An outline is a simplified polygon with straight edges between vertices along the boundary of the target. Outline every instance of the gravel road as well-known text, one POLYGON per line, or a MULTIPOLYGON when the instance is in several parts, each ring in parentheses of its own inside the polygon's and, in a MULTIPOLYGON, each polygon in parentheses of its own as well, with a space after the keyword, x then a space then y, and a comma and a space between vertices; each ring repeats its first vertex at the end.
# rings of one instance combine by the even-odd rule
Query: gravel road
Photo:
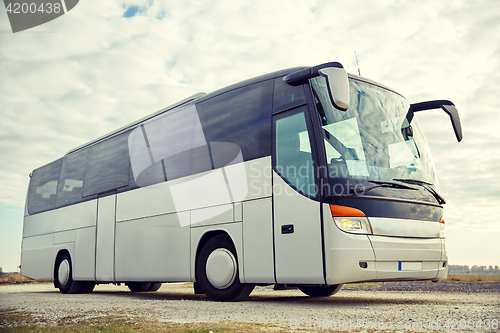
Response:
POLYGON ((128 319, 141 318, 166 322, 240 322, 269 324, 274 328, 300 329, 315 328, 319 330, 327 328, 337 331, 367 331, 371 328, 402 332, 413 331, 473 331, 482 332, 498 330, 500 318, 500 283, 441 282, 437 284, 429 282, 397 282, 378 285, 364 285, 347 287, 334 296, 323 298, 311 298, 296 290, 273 291, 271 287, 257 287, 249 298, 242 302, 230 303, 211 302, 203 295, 194 295, 190 284, 164 284, 158 292, 142 293, 131 293, 126 286, 100 285, 90 294, 62 295, 50 284, 0 285, 0 309, 9 309, 20 312, 30 312, 40 323, 53 324, 66 320, 77 321, 117 314, 128 317, 128 319), (464 330, 471 327, 474 321, 474 330, 464 330))

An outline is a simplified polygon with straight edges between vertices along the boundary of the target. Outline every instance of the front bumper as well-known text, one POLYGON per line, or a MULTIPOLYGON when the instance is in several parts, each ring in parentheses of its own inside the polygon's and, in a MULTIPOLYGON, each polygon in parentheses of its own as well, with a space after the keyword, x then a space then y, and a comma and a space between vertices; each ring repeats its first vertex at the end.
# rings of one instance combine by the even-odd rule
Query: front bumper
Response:
POLYGON ((378 218, 374 219, 369 218, 374 233, 379 233, 372 235, 360 235, 347 233, 337 228, 333 221, 325 224, 325 249, 326 271, 326 284, 332 284, 373 281, 418 280, 441 280, 447 278, 447 257, 444 239, 440 224, 436 222, 378 218))

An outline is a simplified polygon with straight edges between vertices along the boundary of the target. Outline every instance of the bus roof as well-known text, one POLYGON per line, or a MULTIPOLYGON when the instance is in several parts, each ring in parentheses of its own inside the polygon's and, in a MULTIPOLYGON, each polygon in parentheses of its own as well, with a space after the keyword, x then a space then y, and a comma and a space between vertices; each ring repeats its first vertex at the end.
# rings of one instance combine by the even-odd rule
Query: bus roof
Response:
POLYGON ((306 68, 305 66, 301 67, 296 67, 282 70, 262 75, 245 80, 217 90, 205 95, 195 102, 199 103, 212 98, 219 95, 245 86, 275 78, 284 76, 299 70, 306 68))

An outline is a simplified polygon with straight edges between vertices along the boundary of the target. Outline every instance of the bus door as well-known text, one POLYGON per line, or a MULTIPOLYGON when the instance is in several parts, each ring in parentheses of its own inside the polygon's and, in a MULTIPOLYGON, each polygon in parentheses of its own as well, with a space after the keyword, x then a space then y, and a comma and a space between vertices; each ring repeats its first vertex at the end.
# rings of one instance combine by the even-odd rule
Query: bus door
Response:
POLYGON ((99 196, 98 198, 96 238, 95 267, 96 281, 111 282, 115 281, 114 272, 114 261, 115 235, 116 203, 116 193, 111 194, 113 195, 99 196))
POLYGON ((276 283, 324 284, 323 269, 320 202, 316 199, 319 195, 316 185, 311 144, 313 136, 309 129, 311 128, 307 106, 303 106, 277 114, 273 116, 273 134, 274 138, 273 153, 273 205, 276 283))

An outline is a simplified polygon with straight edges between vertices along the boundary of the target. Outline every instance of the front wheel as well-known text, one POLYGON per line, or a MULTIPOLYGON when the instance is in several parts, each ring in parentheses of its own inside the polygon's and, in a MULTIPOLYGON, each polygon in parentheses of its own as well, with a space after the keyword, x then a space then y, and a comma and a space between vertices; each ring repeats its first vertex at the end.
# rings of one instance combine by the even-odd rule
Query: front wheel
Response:
POLYGON ((309 296, 314 297, 324 297, 332 295, 338 292, 342 289, 343 285, 344 284, 335 284, 337 285, 321 286, 299 286, 298 288, 304 293, 309 296))
POLYGON ((203 292, 210 298, 215 301, 238 301, 244 299, 251 293, 254 288, 255 284, 244 284, 239 281, 238 262, 234 245, 228 235, 218 235, 207 242, 201 250, 196 263, 196 280, 203 292))
POLYGON ((60 292, 64 294, 70 294, 79 293, 82 287, 82 283, 78 281, 74 281, 72 275, 72 263, 70 255, 67 253, 63 253, 59 258, 56 264, 56 268, 55 272, 54 281, 55 286, 59 288, 60 292))
POLYGON ((79 292, 80 293, 91 293, 93 290, 96 284, 95 282, 85 281, 87 282, 82 282, 82 286, 79 292))
POLYGON ((151 283, 150 286, 147 291, 157 291, 162 285, 162 283, 151 283))

